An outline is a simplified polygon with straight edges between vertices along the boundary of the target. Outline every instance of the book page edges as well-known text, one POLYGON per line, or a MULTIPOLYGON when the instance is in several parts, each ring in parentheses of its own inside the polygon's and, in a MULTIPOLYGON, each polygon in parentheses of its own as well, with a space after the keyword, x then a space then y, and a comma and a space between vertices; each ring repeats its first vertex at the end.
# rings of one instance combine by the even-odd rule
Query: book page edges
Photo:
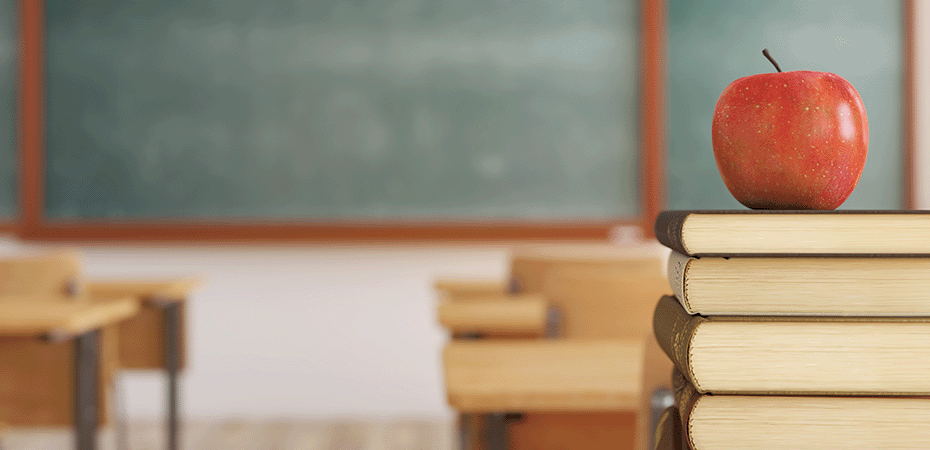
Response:
POLYGON ((694 449, 694 444, 691 439, 692 435, 692 428, 690 419, 692 412, 703 395, 698 392, 694 386, 681 371, 677 369, 673 369, 672 380, 675 402, 680 418, 681 428, 684 435, 684 441, 688 444, 688 448, 694 449))

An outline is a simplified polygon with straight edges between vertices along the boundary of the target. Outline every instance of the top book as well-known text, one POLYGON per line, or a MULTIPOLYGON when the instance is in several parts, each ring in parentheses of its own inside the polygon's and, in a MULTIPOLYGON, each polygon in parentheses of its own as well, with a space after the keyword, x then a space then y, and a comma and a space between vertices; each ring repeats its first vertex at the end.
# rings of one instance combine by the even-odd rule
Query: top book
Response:
POLYGON ((707 256, 842 255, 930 255, 930 211, 860 210, 803 211, 767 210, 697 210, 693 211, 662 211, 657 218, 654 229, 657 241, 681 254, 691 256, 707 256))

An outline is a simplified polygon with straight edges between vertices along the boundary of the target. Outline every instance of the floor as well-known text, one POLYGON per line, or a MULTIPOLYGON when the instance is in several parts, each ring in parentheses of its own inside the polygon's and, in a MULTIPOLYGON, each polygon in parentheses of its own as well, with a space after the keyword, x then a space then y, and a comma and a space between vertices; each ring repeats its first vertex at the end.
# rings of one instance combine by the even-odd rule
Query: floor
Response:
MULTIPOLYGON (((181 446, 182 450, 453 450, 453 426, 447 423, 416 421, 384 422, 353 421, 333 422, 299 422, 278 421, 265 423, 243 422, 215 422, 189 423, 183 428, 181 446)), ((68 429, 11 429, 4 432, 2 441, 4 450, 65 450, 72 447, 72 436, 68 429)), ((129 448, 120 450, 162 450, 164 446, 162 425, 153 423, 133 424, 129 427, 129 448)), ((100 432, 100 450, 116 450, 115 435, 111 428, 100 432)))

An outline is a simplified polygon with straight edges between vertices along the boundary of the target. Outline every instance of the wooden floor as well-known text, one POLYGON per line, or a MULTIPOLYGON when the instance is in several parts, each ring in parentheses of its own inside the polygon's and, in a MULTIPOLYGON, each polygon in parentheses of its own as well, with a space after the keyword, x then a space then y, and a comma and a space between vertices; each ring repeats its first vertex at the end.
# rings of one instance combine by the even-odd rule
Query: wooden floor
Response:
MULTIPOLYGON (((413 421, 397 422, 369 422, 355 421, 333 422, 293 422, 281 421, 261 423, 248 422, 190 423, 183 428, 181 448, 185 450, 453 450, 453 425, 446 423, 413 421)), ((9 429, 4 432, 2 440, 3 450, 66 450, 72 447, 72 437, 70 431, 65 429, 9 429)), ((134 424, 129 427, 129 448, 120 450, 164 450, 163 430, 161 424, 134 424)), ((107 429, 100 432, 100 450, 116 450, 114 431, 107 429)))

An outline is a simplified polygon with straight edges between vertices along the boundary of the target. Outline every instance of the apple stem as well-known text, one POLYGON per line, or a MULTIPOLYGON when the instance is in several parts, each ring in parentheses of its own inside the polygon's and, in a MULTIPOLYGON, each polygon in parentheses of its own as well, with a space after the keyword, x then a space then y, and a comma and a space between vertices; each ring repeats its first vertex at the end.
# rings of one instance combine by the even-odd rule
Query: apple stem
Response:
POLYGON ((767 49, 763 49, 762 52, 765 57, 772 63, 778 72, 782 72, 782 71, 777 63, 770 55, 767 49))

